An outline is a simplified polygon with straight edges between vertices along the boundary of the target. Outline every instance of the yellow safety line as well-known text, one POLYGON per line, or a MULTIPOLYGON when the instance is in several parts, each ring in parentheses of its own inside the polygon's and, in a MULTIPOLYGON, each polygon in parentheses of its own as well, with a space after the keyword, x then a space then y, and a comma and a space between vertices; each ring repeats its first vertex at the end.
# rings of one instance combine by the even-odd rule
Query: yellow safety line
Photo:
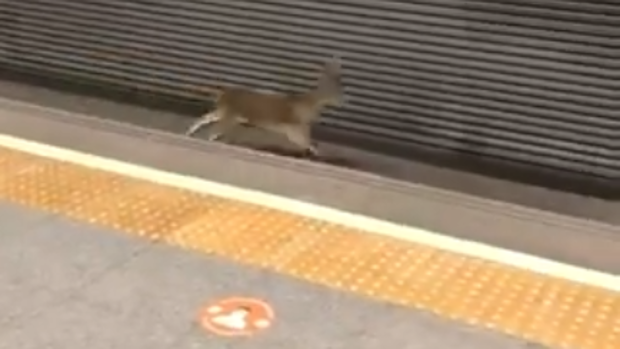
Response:
POLYGON ((0 198, 13 201, 180 246, 224 256, 242 262, 265 267, 310 281, 396 303, 430 310, 443 316, 485 326, 553 346, 589 349, 620 349, 620 282, 619 277, 471 242, 449 238, 430 232, 284 198, 129 164, 2 135, 0 142, 0 198))
POLYGON ((343 225, 369 233, 378 234, 434 247, 474 257, 507 264, 525 269, 620 292, 620 277, 585 268, 570 265, 476 242, 450 237, 414 227, 401 225, 386 221, 293 199, 210 181, 200 178, 177 174, 67 149, 0 134, 0 146, 16 149, 41 156, 118 174, 191 191, 237 200, 291 213, 343 225))

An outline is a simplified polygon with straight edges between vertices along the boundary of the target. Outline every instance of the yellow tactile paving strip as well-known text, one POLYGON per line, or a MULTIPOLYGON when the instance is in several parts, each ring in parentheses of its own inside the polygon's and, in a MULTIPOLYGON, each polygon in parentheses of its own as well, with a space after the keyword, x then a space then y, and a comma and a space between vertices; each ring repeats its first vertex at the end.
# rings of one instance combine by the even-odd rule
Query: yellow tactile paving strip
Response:
POLYGON ((610 291, 529 272, 516 268, 381 236, 365 233, 341 226, 228 199, 205 195, 40 157, 6 148, 0 148, 0 198, 135 234, 151 239, 222 256, 242 262, 261 266, 313 282, 408 306, 427 309, 443 316, 487 327, 552 346, 567 348, 596 349, 620 349, 620 294, 610 291))

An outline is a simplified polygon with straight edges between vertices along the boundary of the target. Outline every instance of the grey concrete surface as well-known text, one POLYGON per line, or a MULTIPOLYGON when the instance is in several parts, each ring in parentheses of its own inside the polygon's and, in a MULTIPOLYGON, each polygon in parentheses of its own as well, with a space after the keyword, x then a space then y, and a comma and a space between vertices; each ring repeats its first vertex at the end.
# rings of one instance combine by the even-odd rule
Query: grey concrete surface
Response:
POLYGON ((338 348, 503 349, 537 348, 541 346, 497 333, 444 320, 426 313, 377 302, 313 285, 252 267, 237 265, 222 259, 147 242, 118 232, 110 231, 0 202, 0 345, 1 349, 97 349, 134 349, 247 348, 294 349, 338 348), (262 298, 270 302, 276 313, 276 321, 270 329, 251 338, 222 338, 205 332, 196 323, 196 315, 201 307, 214 300, 230 296, 245 296, 262 298))
POLYGON ((93 117, 41 108, 0 98, 0 129, 19 137, 173 172, 281 195, 425 229, 439 233, 481 242, 615 274, 620 274, 620 226, 533 209, 422 185, 393 180, 364 172, 278 156, 214 142, 208 143, 165 132, 159 132, 93 117))
MULTIPOLYGON (((537 208, 543 210, 615 224, 620 224, 620 203, 574 194, 544 188, 426 164, 331 144, 321 144, 321 149, 339 162, 365 172, 372 173, 409 182, 422 184, 500 201, 537 208)), ((4 81, 0 81, 0 96, 76 112, 181 135, 193 120, 176 114, 121 104, 99 99, 61 93, 57 91, 4 81)), ((264 147, 277 146, 290 149, 289 144, 280 137, 276 137, 253 129, 243 128, 224 141, 245 146, 264 147)))

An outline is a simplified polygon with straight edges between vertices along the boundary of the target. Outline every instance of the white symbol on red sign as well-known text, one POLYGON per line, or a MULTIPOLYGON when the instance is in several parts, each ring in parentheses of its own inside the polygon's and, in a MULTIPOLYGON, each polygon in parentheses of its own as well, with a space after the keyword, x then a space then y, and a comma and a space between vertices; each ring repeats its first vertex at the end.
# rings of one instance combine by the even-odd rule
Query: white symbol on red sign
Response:
POLYGON ((271 307, 266 303, 257 299, 236 297, 220 300, 206 307, 200 314, 200 322, 203 327, 213 333, 224 336, 245 336, 254 334, 269 327, 274 320, 274 313, 271 307))

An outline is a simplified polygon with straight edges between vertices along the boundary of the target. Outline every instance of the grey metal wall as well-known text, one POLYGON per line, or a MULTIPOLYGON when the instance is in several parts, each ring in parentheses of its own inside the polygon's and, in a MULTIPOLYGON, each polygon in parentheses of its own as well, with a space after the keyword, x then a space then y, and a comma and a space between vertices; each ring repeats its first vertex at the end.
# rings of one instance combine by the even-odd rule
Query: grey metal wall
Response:
POLYGON ((343 55, 348 98, 347 106, 326 113, 324 124, 418 147, 425 146, 476 153, 611 178, 620 177, 620 117, 618 113, 619 53, 613 42, 619 33, 620 1, 521 0, 419 0, 415 1, 359 0, 0 0, 0 64, 143 88, 181 95, 194 93, 192 88, 217 81, 280 90, 300 90, 311 83, 319 64, 332 54, 343 55))

